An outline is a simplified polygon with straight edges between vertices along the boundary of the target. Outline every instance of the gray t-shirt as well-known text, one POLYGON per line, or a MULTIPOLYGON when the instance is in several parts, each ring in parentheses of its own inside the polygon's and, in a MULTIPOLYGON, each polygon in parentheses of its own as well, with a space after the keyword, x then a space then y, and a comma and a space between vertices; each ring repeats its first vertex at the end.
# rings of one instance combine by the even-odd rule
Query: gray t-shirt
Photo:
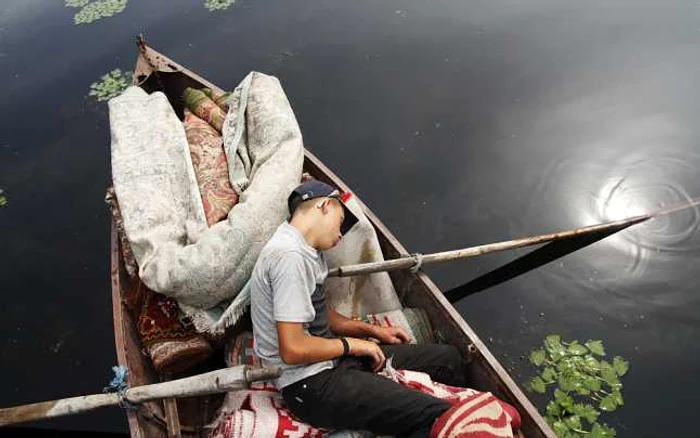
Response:
POLYGON ((265 365, 279 365, 282 370, 281 376, 273 383, 279 389, 335 366, 335 362, 331 360, 305 365, 289 365, 284 363, 279 354, 279 346, 276 322, 294 322, 303 323, 307 333, 314 336, 333 337, 329 329, 328 316, 324 293, 321 286, 327 276, 328 270, 323 254, 308 245, 299 231, 288 223, 283 222, 262 250, 254 268, 251 279, 251 317, 253 325, 255 351, 265 365))

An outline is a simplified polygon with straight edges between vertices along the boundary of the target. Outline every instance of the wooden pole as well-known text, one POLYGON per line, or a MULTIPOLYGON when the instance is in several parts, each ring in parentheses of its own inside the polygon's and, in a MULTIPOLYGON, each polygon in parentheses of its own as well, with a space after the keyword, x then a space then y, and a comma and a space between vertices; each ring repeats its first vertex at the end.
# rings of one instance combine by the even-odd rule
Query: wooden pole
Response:
POLYGON ((279 367, 254 368, 244 365, 214 371, 181 379, 130 388, 124 392, 123 397, 118 393, 112 393, 88 395, 36 403, 32 404, 0 409, 0 427, 8 425, 80 413, 106 406, 119 405, 123 402, 135 404, 157 399, 198 396, 217 393, 246 388, 250 382, 274 379, 280 375, 279 367))
POLYGON ((377 272, 416 268, 424 264, 467 258, 481 255, 535 245, 553 241, 568 239, 601 232, 608 230, 621 229, 644 222, 654 217, 671 213, 691 207, 700 203, 700 199, 696 198, 687 203, 664 209, 651 213, 576 229, 482 245, 461 249, 423 255, 414 255, 378 262, 344 266, 329 270, 328 277, 344 277, 368 274, 377 272))

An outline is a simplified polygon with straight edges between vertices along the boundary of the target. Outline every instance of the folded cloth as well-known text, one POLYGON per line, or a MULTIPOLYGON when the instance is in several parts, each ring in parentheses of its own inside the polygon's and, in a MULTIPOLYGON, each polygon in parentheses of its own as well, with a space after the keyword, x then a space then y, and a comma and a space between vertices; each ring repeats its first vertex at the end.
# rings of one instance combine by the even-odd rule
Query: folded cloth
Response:
MULTIPOLYGON (((378 313, 401 309, 401 304, 388 273, 384 272, 348 277, 328 277, 323 286, 329 305, 336 311, 349 318, 362 318, 369 313, 378 313)), ((375 229, 365 214, 362 207, 355 197, 351 196, 344 204, 359 220, 342 238, 340 244, 324 253, 328 265, 331 269, 341 266, 380 261, 384 260, 375 229)))
POLYGON ((293 188, 298 185, 303 163, 303 144, 301 134, 290 105, 277 79, 254 71, 246 77, 232 94, 222 134, 229 168, 229 181, 240 198, 223 222, 208 226, 183 127, 165 96, 159 92, 148 95, 139 87, 131 87, 109 102, 112 143, 112 171, 114 186, 124 221, 124 229, 139 267, 139 277, 150 289, 174 298, 199 331, 217 335, 236 323, 250 301, 245 294, 238 299, 249 278, 260 250, 288 214, 286 201, 293 188))
POLYGON ((190 155, 199 188, 207 224, 211 226, 226 218, 230 210, 238 202, 238 195, 231 185, 229 180, 227 159, 223 146, 223 140, 219 132, 207 122, 185 108, 183 125, 189 146, 190 155))
POLYGON ((224 121, 227 113, 213 100, 201 90, 191 88, 187 88, 183 93, 183 99, 188 109, 194 113, 199 117, 205 120, 221 134, 224 121))
POLYGON ((515 408, 499 400, 491 393, 478 393, 462 394, 459 400, 452 407, 436 420, 430 432, 430 438, 492 438, 513 437, 520 424, 520 416, 515 408))
POLYGON ((516 430, 520 428, 521 420, 519 413, 513 406, 499 399, 489 392, 483 392, 467 388, 461 388, 434 382, 428 374, 407 370, 396 370, 392 368, 390 358, 381 374, 409 388, 414 389, 450 402, 454 405, 436 420, 430 432, 430 438, 490 438, 513 437, 516 430))

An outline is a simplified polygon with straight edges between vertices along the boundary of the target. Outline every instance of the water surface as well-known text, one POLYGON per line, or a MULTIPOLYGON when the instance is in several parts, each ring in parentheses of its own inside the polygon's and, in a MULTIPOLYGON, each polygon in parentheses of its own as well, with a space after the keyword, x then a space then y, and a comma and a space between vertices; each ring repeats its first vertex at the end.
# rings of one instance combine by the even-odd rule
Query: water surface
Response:
MULTIPOLYGON (((86 98, 90 83, 114 68, 131 69, 135 56, 134 36, 143 31, 151 45, 220 85, 231 89, 250 69, 278 75, 295 110, 308 147, 344 178, 411 251, 431 252, 586 225, 652 209, 700 195, 699 92, 700 3, 692 1, 446 1, 353 1, 244 0, 226 11, 211 13, 195 0, 131 2, 122 14, 87 25, 73 26, 71 9, 37 0, 6 0, 0 8, 0 183, 10 202, 0 212, 2 234, 0 320, 1 406, 100 391, 114 363, 108 260, 108 215, 102 199, 109 180, 109 134, 106 106, 86 98)), ((693 436, 689 421, 700 400, 699 300, 696 287, 700 245, 697 209, 643 224, 457 303, 458 309, 520 383, 533 371, 522 357, 552 331, 571 338, 604 340, 609 352, 629 359, 632 371, 624 378, 626 405, 608 419, 621 436, 693 436)), ((445 289, 460 285, 527 252, 522 250, 429 268, 428 272, 445 289)), ((118 410, 43 423, 42 427, 125 432, 126 424, 118 410)))

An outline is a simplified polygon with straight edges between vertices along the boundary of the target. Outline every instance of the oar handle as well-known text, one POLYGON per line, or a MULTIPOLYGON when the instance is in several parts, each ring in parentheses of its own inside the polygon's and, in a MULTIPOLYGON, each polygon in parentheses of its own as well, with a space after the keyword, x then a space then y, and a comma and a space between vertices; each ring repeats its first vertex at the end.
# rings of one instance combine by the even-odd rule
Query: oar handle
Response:
POLYGON ((135 404, 158 399, 198 396, 231 391, 246 388, 249 383, 273 379, 280 376, 280 368, 277 366, 258 368, 242 365, 235 367, 217 370, 198 375, 165 382, 134 387, 126 390, 123 395, 118 393, 96 394, 42 402, 32 404, 0 409, 0 426, 15 424, 80 413, 106 406, 118 405, 123 401, 135 404))

